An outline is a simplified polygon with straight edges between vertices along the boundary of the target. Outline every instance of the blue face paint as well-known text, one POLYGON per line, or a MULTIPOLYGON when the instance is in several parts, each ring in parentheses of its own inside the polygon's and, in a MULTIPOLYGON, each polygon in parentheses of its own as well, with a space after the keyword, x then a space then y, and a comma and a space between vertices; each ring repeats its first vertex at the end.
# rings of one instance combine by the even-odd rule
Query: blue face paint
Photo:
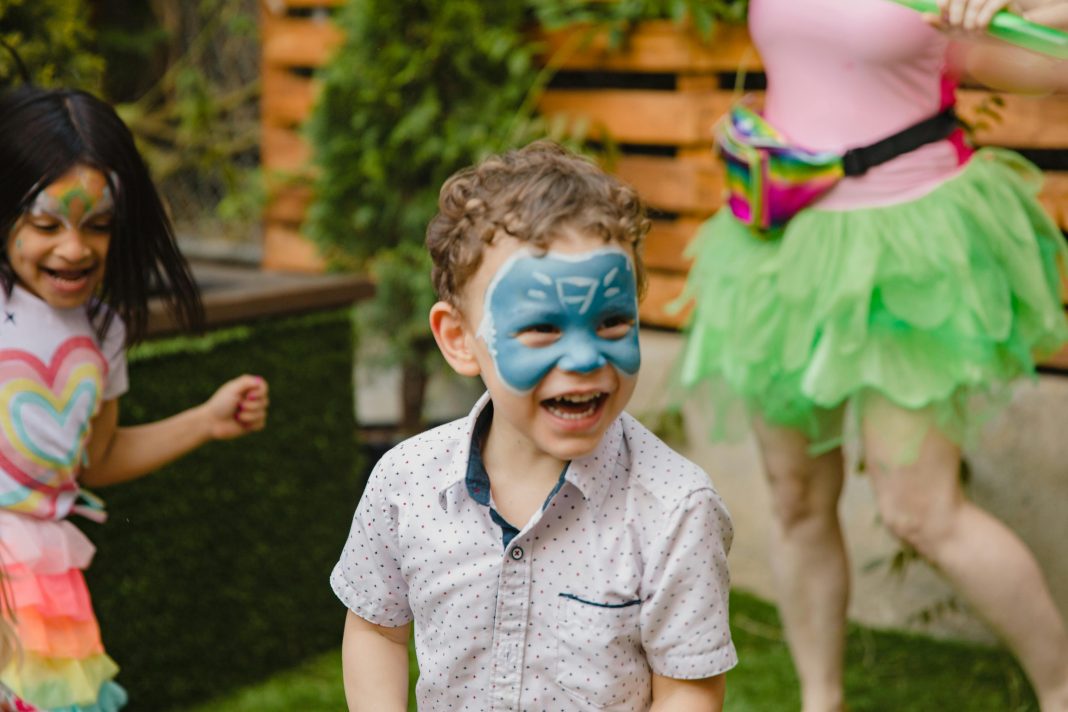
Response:
POLYGON ((609 364, 628 375, 636 374, 640 365, 636 282, 632 263, 628 255, 620 249, 607 248, 579 254, 549 253, 540 256, 520 251, 502 266, 486 290, 483 319, 478 332, 487 345, 501 380, 517 392, 531 391, 554 367, 570 372, 587 373, 609 364), (548 327, 560 335, 549 345, 533 347, 520 342, 518 335, 531 330, 543 330, 548 327), (622 338, 610 339, 598 334, 604 327, 621 321, 632 322, 632 326, 622 338))

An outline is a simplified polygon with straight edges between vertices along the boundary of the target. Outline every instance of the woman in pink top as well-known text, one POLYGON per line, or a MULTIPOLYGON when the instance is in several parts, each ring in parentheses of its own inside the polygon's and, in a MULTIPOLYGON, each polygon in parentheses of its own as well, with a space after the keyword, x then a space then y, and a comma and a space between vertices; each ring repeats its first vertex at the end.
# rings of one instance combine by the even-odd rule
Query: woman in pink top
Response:
MULTIPOLYGON (((1068 339, 1055 262, 1066 254, 1062 234, 1034 199, 1042 176, 1013 152, 989 149, 971 152, 957 132, 840 182, 818 202, 794 216, 779 239, 761 239, 724 209, 703 227, 695 244, 689 291, 697 303, 684 353, 682 376, 686 385, 724 384, 749 407, 774 499, 773 562, 788 641, 801 681, 804 712, 843 710, 842 668, 849 571, 836 507, 843 483, 841 436, 844 407, 856 415, 863 456, 885 525, 939 569, 1019 657, 1045 710, 1068 710, 1068 635, 1035 560, 1020 540, 1001 523, 965 499, 960 485, 960 444, 977 423, 977 412, 999 401, 1011 379, 1034 372, 1033 353, 1053 351, 1068 339)), ((884 0, 751 0, 748 23, 769 77, 764 116, 793 143, 805 149, 839 151, 876 142, 951 107, 954 89, 946 68, 951 42, 919 14, 884 0)), ((956 32, 979 31, 1005 0, 948 0, 940 24, 956 32)))

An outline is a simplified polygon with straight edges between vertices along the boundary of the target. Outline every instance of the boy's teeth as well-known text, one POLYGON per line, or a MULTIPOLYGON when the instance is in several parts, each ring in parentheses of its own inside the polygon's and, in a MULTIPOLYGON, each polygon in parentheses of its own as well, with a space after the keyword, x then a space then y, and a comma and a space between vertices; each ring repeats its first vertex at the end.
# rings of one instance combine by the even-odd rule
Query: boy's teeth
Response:
POLYGON ((596 411, 596 406, 594 405, 583 411, 579 412, 564 411, 549 404, 548 409, 554 416, 565 419, 577 420, 591 416, 596 411))
POLYGON ((571 394, 563 395, 545 402, 547 409, 555 416, 563 419, 578 420, 592 416, 597 410, 604 395, 602 391, 583 394, 571 394))
POLYGON ((600 393, 590 393, 588 394, 576 394, 561 396, 560 399, 572 403, 585 403, 597 399, 600 395, 600 393))

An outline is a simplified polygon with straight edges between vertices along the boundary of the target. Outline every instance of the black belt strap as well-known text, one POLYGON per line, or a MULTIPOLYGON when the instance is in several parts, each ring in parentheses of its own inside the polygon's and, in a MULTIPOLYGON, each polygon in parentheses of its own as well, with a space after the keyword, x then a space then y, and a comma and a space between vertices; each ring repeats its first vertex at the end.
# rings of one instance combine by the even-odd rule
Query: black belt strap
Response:
POLYGON ((842 156, 845 176, 861 176, 871 168, 930 143, 947 138, 960 124, 954 110, 951 106, 939 114, 911 126, 895 134, 870 145, 849 150, 842 156))

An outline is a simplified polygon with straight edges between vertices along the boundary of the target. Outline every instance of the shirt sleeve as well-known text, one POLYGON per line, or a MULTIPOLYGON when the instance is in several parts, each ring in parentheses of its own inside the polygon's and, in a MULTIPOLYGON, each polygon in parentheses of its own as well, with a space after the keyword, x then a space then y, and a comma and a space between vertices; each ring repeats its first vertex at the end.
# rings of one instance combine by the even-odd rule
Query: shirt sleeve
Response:
POLYGON ((395 627, 409 622, 414 618, 408 602, 408 587, 402 572, 398 534, 399 509, 389 496, 397 488, 388 486, 388 480, 395 475, 387 463, 388 454, 373 470, 357 508, 348 537, 339 560, 333 569, 330 579, 332 588, 340 600, 355 614, 374 624, 395 627))
POLYGON ((115 315, 110 325, 103 341, 102 352, 108 363, 108 373, 103 393, 103 400, 113 400, 128 392, 128 375, 125 346, 126 332, 123 322, 115 315))
POLYGON ((647 659, 653 671, 662 676, 680 679, 701 679, 721 674, 737 664, 737 656, 730 634, 728 615, 729 578, 727 556, 733 536, 733 526, 726 508, 714 490, 706 488, 694 492, 684 499, 666 519, 666 526, 658 529, 659 536, 651 543, 643 577, 643 598, 640 615, 641 636, 647 659))

